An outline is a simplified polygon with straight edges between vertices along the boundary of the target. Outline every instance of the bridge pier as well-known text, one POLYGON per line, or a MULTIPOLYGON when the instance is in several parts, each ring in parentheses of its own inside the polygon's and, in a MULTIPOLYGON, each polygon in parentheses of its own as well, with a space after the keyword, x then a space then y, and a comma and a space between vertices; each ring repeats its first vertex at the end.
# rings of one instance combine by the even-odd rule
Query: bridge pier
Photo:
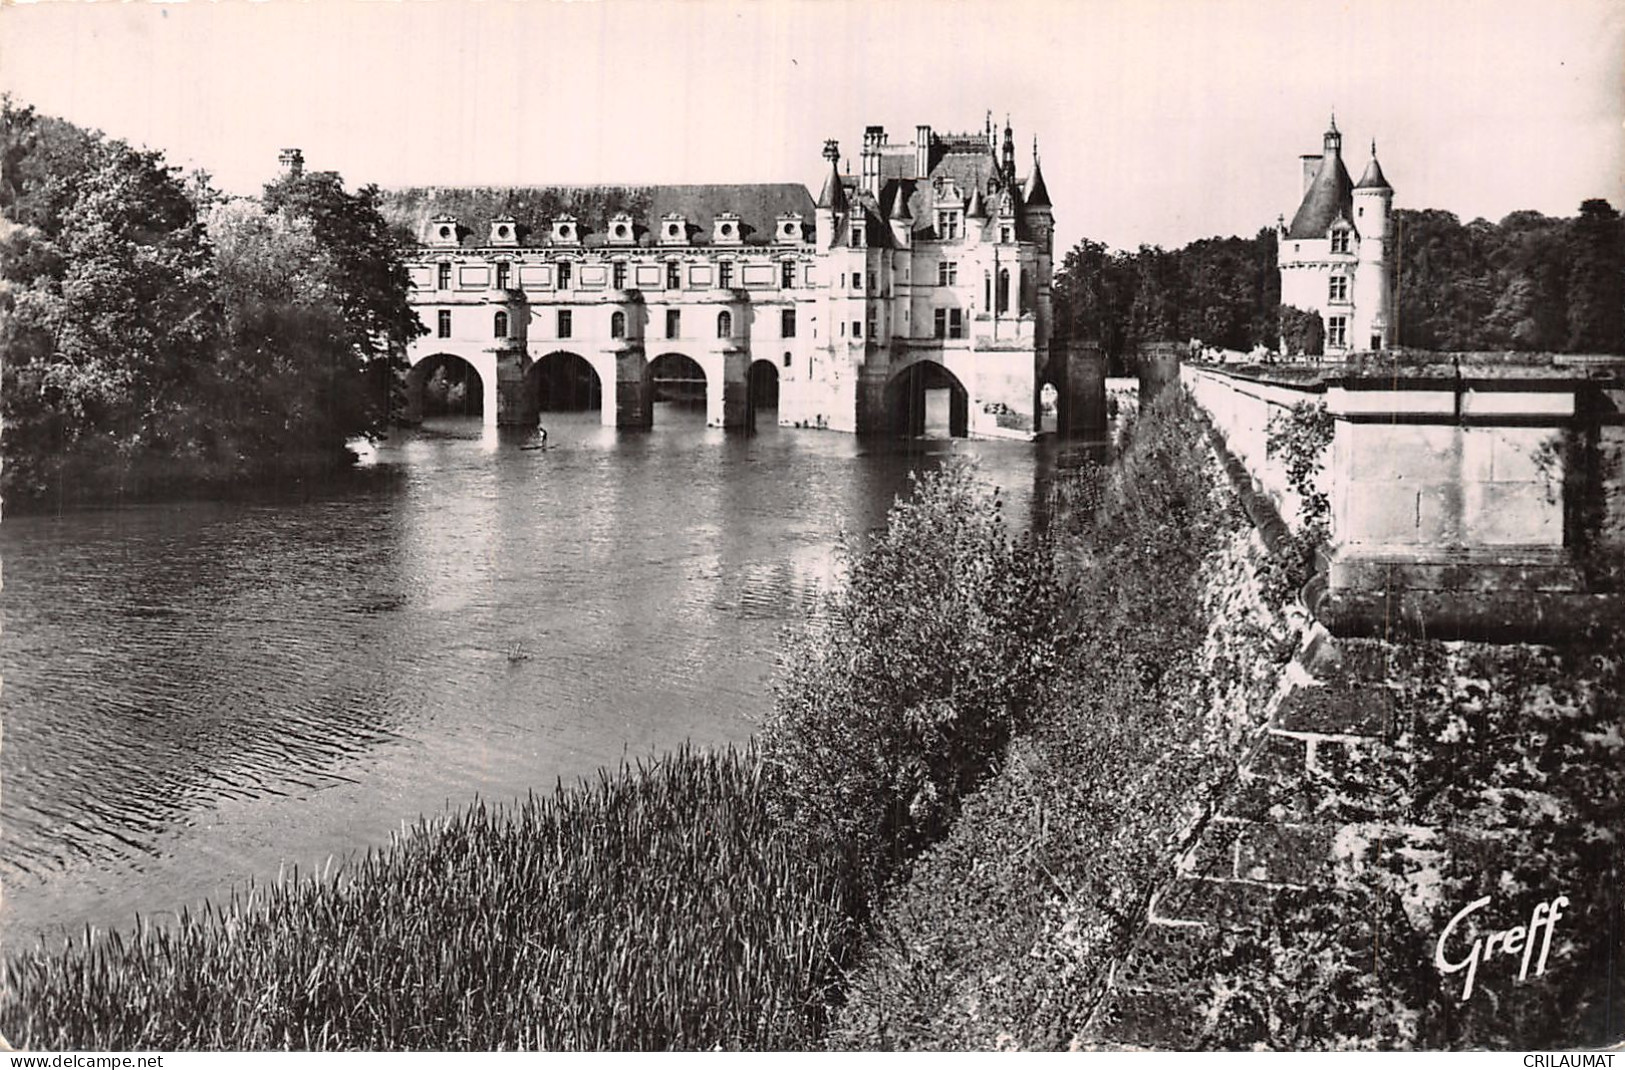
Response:
POLYGON ((632 429, 649 429, 652 425, 653 386, 642 346, 630 345, 613 352, 615 376, 603 384, 602 423, 607 426, 632 429))
POLYGON ((1099 438, 1107 432, 1107 406, 1105 385, 1106 359, 1097 342, 1057 342, 1052 344, 1048 374, 1040 377, 1037 389, 1041 390, 1044 380, 1050 382, 1057 389, 1057 433, 1062 438, 1099 438))

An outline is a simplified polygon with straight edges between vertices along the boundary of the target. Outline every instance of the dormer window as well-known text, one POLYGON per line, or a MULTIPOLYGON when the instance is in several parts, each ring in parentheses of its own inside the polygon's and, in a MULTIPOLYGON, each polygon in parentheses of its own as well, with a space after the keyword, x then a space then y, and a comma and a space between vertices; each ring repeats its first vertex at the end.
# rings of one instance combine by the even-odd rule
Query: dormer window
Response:
POLYGON ((854 221, 851 225, 851 246, 860 248, 866 245, 865 236, 866 238, 865 224, 861 221, 854 221))
POLYGON ((632 244, 635 240, 635 229, 632 218, 629 214, 623 211, 615 214, 609 221, 608 234, 608 239, 611 244, 632 244))
POLYGON ((552 240, 555 244, 570 245, 577 245, 580 241, 580 233, 575 218, 567 214, 555 219, 552 224, 552 240))
POLYGON ((687 239, 686 221, 680 213, 669 213, 662 217, 660 236, 660 241, 664 244, 684 244, 687 239))
POLYGON ((1007 223, 1000 226, 1000 242, 1007 245, 1013 241, 1013 227, 1007 223))
POLYGON ((428 230, 428 244, 432 246, 447 247, 456 247, 459 243, 458 226, 456 218, 442 214, 432 218, 428 230))
POLYGON ((958 240, 960 236, 960 212, 952 210, 946 210, 938 213, 938 232, 941 240, 958 240))
POLYGON ((1349 230, 1342 228, 1332 230, 1330 238, 1330 251, 1334 254, 1348 254, 1350 245, 1349 240, 1349 230))
POLYGON ((492 220, 490 228, 489 245, 503 247, 512 247, 518 245, 517 224, 514 218, 509 215, 501 215, 492 220))
POLYGON ((775 233, 775 241, 782 243, 796 243, 802 239, 802 219, 798 213, 787 213, 777 217, 775 233))
POLYGON ((738 214, 731 212, 718 213, 714 221, 713 232, 713 243, 720 245, 738 245, 742 239, 741 224, 738 214))
POLYGON ((498 261, 495 265, 495 288, 505 290, 509 288, 510 284, 511 264, 507 261, 498 261))

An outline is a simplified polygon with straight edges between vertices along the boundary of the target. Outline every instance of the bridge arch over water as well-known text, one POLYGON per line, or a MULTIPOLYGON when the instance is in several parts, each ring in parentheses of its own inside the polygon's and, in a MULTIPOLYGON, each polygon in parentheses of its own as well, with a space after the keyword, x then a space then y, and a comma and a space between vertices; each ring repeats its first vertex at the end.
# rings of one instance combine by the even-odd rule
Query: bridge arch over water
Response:
POLYGON ((746 386, 747 413, 746 426, 751 431, 756 430, 758 417, 762 415, 776 422, 780 392, 780 373, 777 365, 767 359, 756 359, 748 366, 746 386))
POLYGON ((415 423, 429 416, 451 415, 466 416, 483 416, 487 423, 493 422, 497 407, 495 358, 489 353, 463 353, 447 350, 437 350, 415 358, 405 377, 407 419, 415 423))
POLYGON ((602 373, 590 360, 578 353, 565 350, 554 350, 535 359, 525 373, 526 406, 533 412, 601 410, 604 406, 605 391, 602 373))
POLYGON ((969 392, 960 378, 946 364, 922 358, 905 366, 893 374, 884 387, 885 432, 902 436, 966 437, 969 429, 969 392))

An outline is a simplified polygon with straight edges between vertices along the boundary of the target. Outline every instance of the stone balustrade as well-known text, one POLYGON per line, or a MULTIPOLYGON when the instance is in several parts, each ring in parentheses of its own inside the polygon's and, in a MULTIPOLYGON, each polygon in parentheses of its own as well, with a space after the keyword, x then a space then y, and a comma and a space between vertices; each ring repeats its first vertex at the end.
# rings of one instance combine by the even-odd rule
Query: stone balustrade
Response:
POLYGON ((1586 630, 1619 613, 1625 537, 1625 358, 1515 354, 1423 354, 1389 351, 1324 365, 1228 368, 1185 365, 1180 376, 1225 443, 1292 530, 1302 532, 1307 513, 1288 477, 1288 458, 1269 448, 1270 430, 1300 405, 1323 406, 1334 422, 1331 442, 1312 488, 1330 499, 1324 589, 1312 607, 1334 632, 1372 635, 1404 630, 1436 635, 1540 637, 1544 632, 1586 630))

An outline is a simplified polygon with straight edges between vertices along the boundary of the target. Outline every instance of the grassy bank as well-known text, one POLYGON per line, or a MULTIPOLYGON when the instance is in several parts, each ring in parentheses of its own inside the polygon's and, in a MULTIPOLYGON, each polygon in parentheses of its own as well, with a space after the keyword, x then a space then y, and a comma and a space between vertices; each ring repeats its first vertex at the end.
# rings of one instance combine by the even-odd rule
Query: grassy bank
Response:
POLYGON ((7 964, 0 1029, 16 1046, 51 1049, 230 1049, 777 1048, 801 1046, 821 1031, 827 1001, 852 939, 843 882, 835 868, 778 836, 768 813, 766 768, 753 753, 682 753, 509 809, 479 806, 425 825, 334 878, 259 889, 166 930, 16 957, 7 964))
POLYGON ((480 806, 423 826, 333 878, 258 890, 173 927, 15 956, 6 963, 0 1033, 33 1048, 805 1048, 835 1042, 867 1046, 1047 1046, 1062 1041, 1103 965, 1143 910, 1149 872, 1214 779, 1236 725, 1213 722, 1205 676, 1230 681, 1232 649, 1208 635, 1202 565, 1240 526, 1178 390, 1143 414, 1120 465, 1069 481, 1058 491, 1051 536, 1009 536, 998 501, 958 466, 928 478, 889 516, 887 530, 848 556, 845 582, 786 651, 781 681, 757 748, 742 754, 680 754, 507 810, 480 806), (965 1006, 1008 1001, 997 1015, 965 1006))

